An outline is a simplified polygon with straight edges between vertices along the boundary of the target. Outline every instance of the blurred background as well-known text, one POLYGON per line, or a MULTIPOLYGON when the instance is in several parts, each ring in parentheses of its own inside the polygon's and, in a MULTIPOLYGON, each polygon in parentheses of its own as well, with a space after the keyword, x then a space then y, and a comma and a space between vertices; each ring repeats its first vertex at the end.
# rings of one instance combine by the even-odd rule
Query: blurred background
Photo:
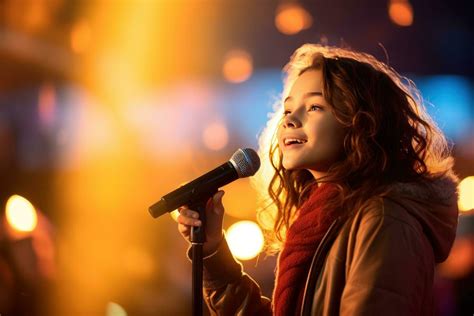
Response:
MULTIPOLYGON (((286 1, 254 0, 95 0, 0 0, 0 315, 189 315, 191 311, 191 265, 185 255, 187 244, 178 234, 175 223, 168 214, 154 220, 146 209, 167 192, 224 162, 240 147, 257 147, 257 139, 281 90, 281 69, 295 49, 304 43, 315 42, 347 46, 373 54, 416 82, 429 105, 430 111, 453 144, 457 172, 462 180, 460 206, 463 211, 453 251, 447 262, 438 267, 436 276, 437 308, 440 315, 471 315, 474 310, 474 204, 474 46, 472 13, 467 0, 326 0, 286 1)), ((226 207, 225 225, 233 253, 242 259, 246 271, 260 283, 265 295, 271 296, 276 258, 261 253, 261 230, 255 223, 256 195, 246 178, 227 185, 224 200, 226 207)))

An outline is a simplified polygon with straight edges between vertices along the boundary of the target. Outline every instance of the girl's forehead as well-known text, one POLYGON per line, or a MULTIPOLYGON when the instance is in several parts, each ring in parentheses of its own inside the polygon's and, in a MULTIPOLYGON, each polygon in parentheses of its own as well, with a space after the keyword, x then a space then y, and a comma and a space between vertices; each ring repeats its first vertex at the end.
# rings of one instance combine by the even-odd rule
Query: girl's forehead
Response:
POLYGON ((293 83, 289 92, 289 97, 297 96, 309 93, 315 93, 317 92, 322 93, 323 83, 322 73, 321 70, 312 69, 306 71, 299 76, 293 83))

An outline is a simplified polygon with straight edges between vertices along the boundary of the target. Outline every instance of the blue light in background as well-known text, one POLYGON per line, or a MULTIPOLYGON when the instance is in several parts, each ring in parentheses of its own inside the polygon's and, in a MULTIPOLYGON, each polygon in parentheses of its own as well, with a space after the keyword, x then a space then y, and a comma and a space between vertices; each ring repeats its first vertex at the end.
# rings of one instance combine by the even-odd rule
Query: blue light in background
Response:
POLYGON ((449 138, 456 141, 468 137, 473 131, 471 127, 473 123, 474 102, 473 85, 466 77, 447 75, 438 75, 436 76, 418 77, 414 80, 421 92, 426 102, 426 106, 430 114, 449 138))
POLYGON ((227 121, 231 127, 232 130, 243 138, 245 142, 252 146, 257 144, 257 136, 263 129, 268 119, 268 114, 273 112, 272 108, 282 91, 282 74, 280 70, 271 70, 264 70, 256 71, 249 80, 238 85, 232 84, 225 84, 219 87, 219 108, 222 108, 227 121))

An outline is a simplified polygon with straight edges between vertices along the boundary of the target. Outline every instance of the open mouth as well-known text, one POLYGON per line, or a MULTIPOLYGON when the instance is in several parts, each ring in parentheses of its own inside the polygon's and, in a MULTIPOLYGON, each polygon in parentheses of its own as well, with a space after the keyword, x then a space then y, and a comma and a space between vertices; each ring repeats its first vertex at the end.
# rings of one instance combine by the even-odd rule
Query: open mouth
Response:
POLYGON ((307 140, 303 139, 290 138, 286 138, 285 140, 284 138, 284 144, 285 146, 298 145, 303 144, 307 142, 307 140))

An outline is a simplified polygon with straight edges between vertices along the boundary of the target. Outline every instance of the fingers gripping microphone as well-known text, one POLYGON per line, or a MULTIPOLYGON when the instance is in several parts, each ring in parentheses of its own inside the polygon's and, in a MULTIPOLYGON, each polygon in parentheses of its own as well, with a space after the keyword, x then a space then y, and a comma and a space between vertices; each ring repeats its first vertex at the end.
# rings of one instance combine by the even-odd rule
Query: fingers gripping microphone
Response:
POLYGON ((164 196, 156 203, 149 207, 149 211, 152 217, 156 218, 166 213, 174 210, 181 206, 196 200, 201 197, 209 196, 211 192, 216 192, 219 188, 234 181, 239 178, 244 178, 254 175, 260 167, 260 160, 257 154, 253 149, 246 148, 244 149, 238 149, 232 156, 229 161, 192 181, 169 193, 164 196))

